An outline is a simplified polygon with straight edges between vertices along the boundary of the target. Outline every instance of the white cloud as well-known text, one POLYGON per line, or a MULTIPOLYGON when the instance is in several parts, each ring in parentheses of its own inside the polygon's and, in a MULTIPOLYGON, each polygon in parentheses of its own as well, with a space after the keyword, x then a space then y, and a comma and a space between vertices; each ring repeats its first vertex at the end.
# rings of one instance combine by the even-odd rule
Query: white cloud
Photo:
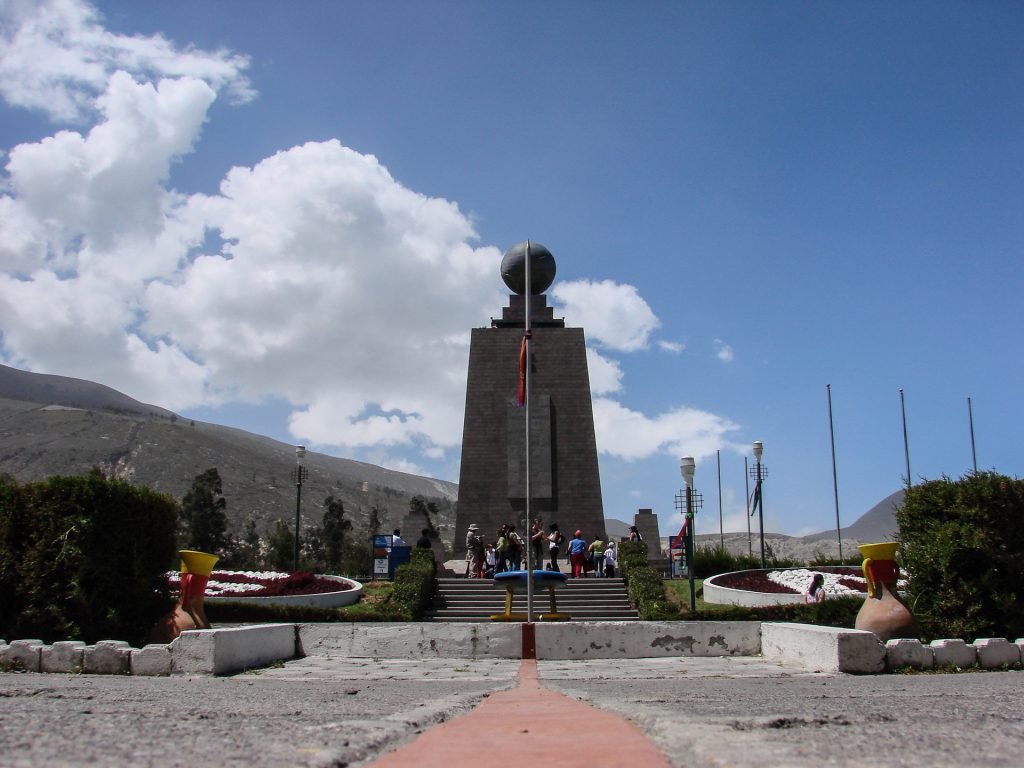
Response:
POLYGON ((675 354, 679 354, 686 349, 686 345, 682 343, 664 340, 659 340, 657 343, 658 347, 664 351, 675 354))
MULTIPOLYGON (((37 4, 0 1, 4 50, 0 51, 0 94, 14 105, 48 107, 54 117, 89 117, 96 123, 82 132, 66 131, 10 150, 0 192, 0 359, 24 368, 91 379, 172 409, 275 398, 292 404, 289 425, 295 439, 340 453, 356 452, 379 464, 423 474, 415 459, 444 462, 461 439, 469 333, 503 304, 496 248, 478 246, 472 222, 453 202, 416 193, 395 180, 381 163, 334 140, 291 147, 253 165, 228 170, 217 194, 184 196, 167 189, 170 165, 191 153, 220 87, 246 95, 245 59, 228 53, 179 52, 161 37, 123 37, 104 31, 92 7, 67 0, 37 4), (33 101, 37 89, 53 91, 51 102, 33 101)), ((599 445, 606 454, 630 460, 683 450, 700 458, 723 446, 735 425, 713 414, 681 407, 650 418, 607 397, 623 389, 620 362, 587 349, 599 445)), ((604 281, 557 283, 551 295, 602 351, 644 350, 660 322, 633 286, 604 281)), ((658 341, 664 351, 679 352, 683 345, 658 341)))
POLYGON ((608 394, 620 391, 623 373, 618 363, 603 356, 595 350, 588 347, 586 351, 591 392, 595 395, 608 394))
POLYGON ((559 310, 572 319, 574 324, 584 327, 588 339, 608 349, 624 352, 636 351, 647 347, 650 333, 660 326, 660 322, 648 305, 633 286, 607 280, 599 282, 577 281, 556 283, 551 290, 551 294, 559 310))
POLYGON ((734 353, 732 347, 724 342, 720 339, 715 339, 714 342, 717 349, 716 356, 721 362, 732 362, 734 359, 734 353))
POLYGON ((727 435, 739 429, 738 425, 720 416, 688 407, 678 407, 654 417, 630 409, 611 399, 598 397, 594 401, 594 414, 598 448, 601 453, 629 461, 644 459, 662 453, 675 456, 690 455, 699 460, 714 455, 717 449, 743 450, 728 442, 727 435))
POLYGON ((191 48, 180 50, 162 36, 121 35, 109 32, 102 27, 100 14, 91 4, 77 0, 3 0, 0 4, 0 95, 12 105, 44 111, 54 120, 78 121, 95 108, 94 97, 106 89, 110 76, 119 70, 138 76, 158 79, 164 77, 200 79, 215 90, 226 89, 238 101, 250 100, 255 94, 243 73, 249 63, 246 57, 224 50, 202 51, 191 48))

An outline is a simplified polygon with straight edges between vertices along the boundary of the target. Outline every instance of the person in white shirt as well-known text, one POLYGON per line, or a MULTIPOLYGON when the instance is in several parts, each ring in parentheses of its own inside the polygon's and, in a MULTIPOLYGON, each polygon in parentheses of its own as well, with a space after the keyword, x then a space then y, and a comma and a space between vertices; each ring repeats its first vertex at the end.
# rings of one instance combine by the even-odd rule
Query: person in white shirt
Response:
POLYGON ((407 546, 406 541, 401 537, 399 529, 395 529, 393 532, 392 546, 407 546))
POLYGON ((609 541, 604 553, 604 576, 610 578, 615 578, 616 558, 616 549, 614 541, 609 541))

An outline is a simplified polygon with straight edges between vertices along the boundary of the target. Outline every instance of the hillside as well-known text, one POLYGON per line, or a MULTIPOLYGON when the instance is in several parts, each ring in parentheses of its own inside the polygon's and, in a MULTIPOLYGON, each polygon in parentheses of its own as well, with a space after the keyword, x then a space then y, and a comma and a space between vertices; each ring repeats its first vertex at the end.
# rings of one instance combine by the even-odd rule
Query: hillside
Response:
MULTIPOLYGON (((0 472, 11 475, 21 482, 39 480, 55 474, 77 475, 98 467, 105 473, 182 498, 196 474, 215 466, 222 478, 230 525, 237 531, 252 517, 261 532, 268 532, 277 518, 294 522, 296 490, 291 474, 295 464, 295 446, 233 428, 184 420, 167 410, 138 402, 108 387, 73 378, 35 374, 0 365, 0 472)), ((309 474, 302 491, 303 526, 320 523, 323 501, 329 494, 342 499, 358 531, 365 523, 371 507, 378 506, 385 527, 400 525, 412 496, 419 495, 438 504, 442 534, 452 535, 457 486, 453 483, 402 473, 361 462, 308 452, 305 461, 309 474)))

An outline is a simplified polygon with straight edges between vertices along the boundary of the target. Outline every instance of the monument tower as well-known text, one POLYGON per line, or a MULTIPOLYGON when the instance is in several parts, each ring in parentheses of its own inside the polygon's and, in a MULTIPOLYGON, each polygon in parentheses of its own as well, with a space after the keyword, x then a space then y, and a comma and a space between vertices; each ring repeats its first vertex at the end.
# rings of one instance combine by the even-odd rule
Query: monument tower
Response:
POLYGON ((503 256, 500 274, 512 293, 500 319, 492 318, 490 327, 472 329, 471 337, 458 502, 454 546, 456 553, 464 553, 467 528, 475 522, 481 529, 486 541, 491 541, 502 523, 514 523, 522 536, 526 519, 526 408, 519 403, 520 358, 526 326, 526 305, 530 307, 529 373, 530 517, 541 517, 545 528, 554 521, 569 538, 579 528, 588 539, 605 529, 584 332, 583 328, 566 328, 564 319, 555 319, 544 294, 555 277, 555 260, 546 247, 532 242, 516 245, 503 256), (530 257, 530 298, 526 301, 526 252, 530 257))

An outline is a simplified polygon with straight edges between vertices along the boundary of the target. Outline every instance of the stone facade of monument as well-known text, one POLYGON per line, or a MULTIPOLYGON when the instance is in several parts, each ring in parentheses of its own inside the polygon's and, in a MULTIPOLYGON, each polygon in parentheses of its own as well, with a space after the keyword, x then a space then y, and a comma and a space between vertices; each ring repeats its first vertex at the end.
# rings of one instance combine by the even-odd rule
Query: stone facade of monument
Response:
MULTIPOLYGON (((545 528, 554 521, 569 538, 579 528, 588 540, 605 528, 584 333, 583 328, 567 328, 562 319, 555 319, 544 295, 530 296, 532 338, 530 344, 530 441, 531 517, 541 517, 545 528)), ((526 408, 518 406, 519 358, 525 323, 525 296, 513 294, 500 319, 492 319, 491 327, 472 329, 454 551, 464 553, 466 532, 470 523, 479 525, 486 541, 493 542, 500 524, 513 522, 524 539, 526 474, 525 459, 526 408)))

